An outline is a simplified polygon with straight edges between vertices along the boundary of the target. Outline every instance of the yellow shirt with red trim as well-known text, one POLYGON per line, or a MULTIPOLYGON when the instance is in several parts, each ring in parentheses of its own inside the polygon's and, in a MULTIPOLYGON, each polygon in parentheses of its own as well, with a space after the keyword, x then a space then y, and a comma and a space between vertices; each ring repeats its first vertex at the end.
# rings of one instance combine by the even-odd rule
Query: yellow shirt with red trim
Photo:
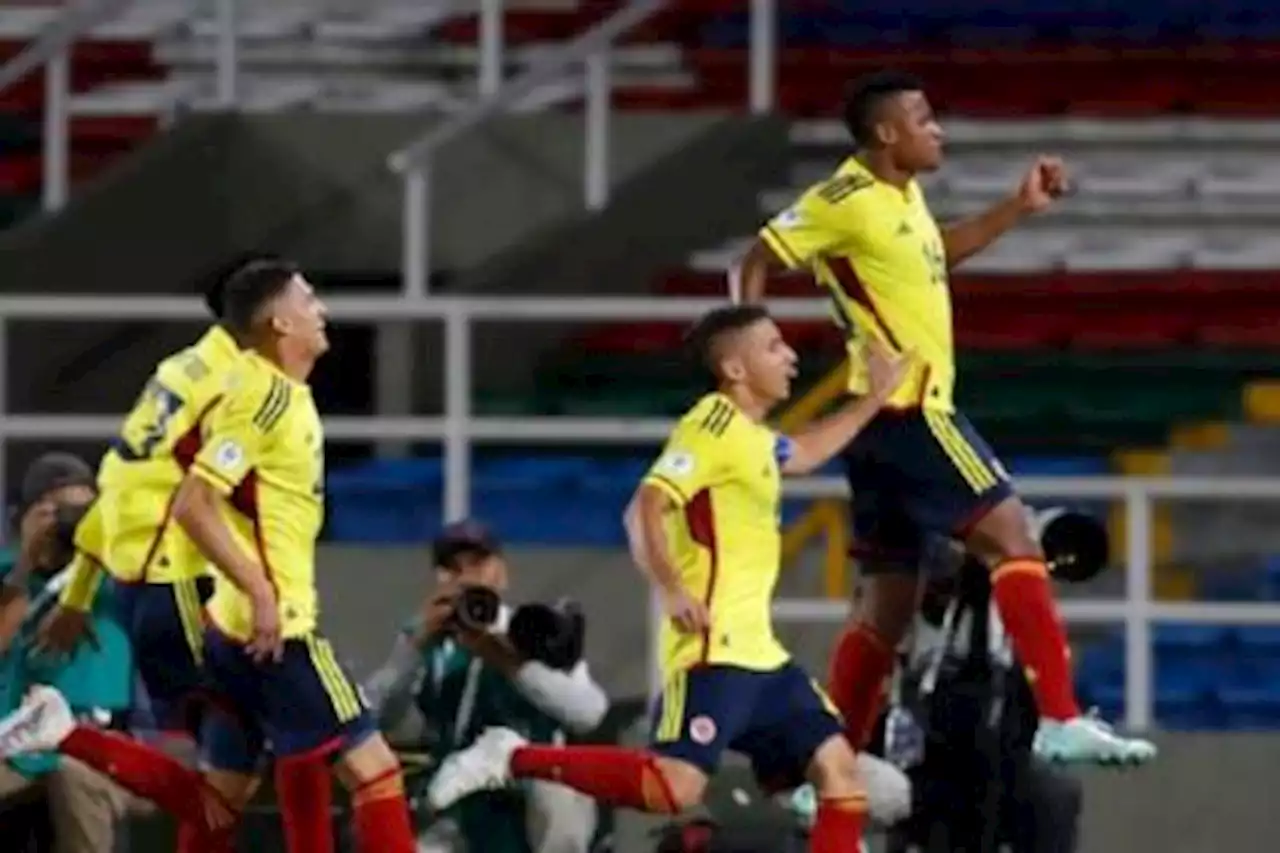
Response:
POLYGON ((209 564, 171 517, 173 499, 186 472, 201 448, 201 423, 222 395, 227 375, 243 354, 231 335, 219 326, 212 326, 195 344, 164 359, 149 379, 100 465, 98 479, 103 543, 100 555, 104 566, 119 580, 167 583, 206 575, 209 564))
POLYGON ((899 351, 916 350, 920 364, 892 397, 889 405, 901 408, 919 406, 949 412, 954 410, 955 365, 951 303, 945 249, 940 231, 915 180, 901 189, 878 180, 855 158, 849 158, 827 179, 810 187, 788 208, 775 216, 759 232, 760 239, 791 269, 808 269, 832 298, 834 319, 849 341, 850 390, 858 394, 867 391, 867 380, 856 336, 866 332, 899 351))
POLYGON ((679 632, 669 620, 662 625, 660 642, 663 672, 669 674, 703 663, 729 665, 757 671, 775 670, 790 658, 774 634, 770 609, 781 561, 780 509, 781 495, 780 466, 790 455, 791 441, 745 415, 728 397, 715 392, 702 398, 678 423, 662 453, 642 481, 663 491, 679 508, 668 518, 668 547, 685 589, 708 603, 711 629, 705 636, 679 632))
MULTIPOLYGON (((278 599, 284 637, 306 636, 315 630, 318 612, 315 570, 316 544, 323 521, 324 440, 321 421, 308 386, 289 377, 257 353, 248 352, 228 382, 226 395, 206 420, 204 445, 191 470, 228 499, 221 511, 239 546, 257 559, 273 583, 278 599)), ((219 576, 206 610, 218 629, 235 639, 250 639, 254 615, 250 600, 233 584, 219 576)))

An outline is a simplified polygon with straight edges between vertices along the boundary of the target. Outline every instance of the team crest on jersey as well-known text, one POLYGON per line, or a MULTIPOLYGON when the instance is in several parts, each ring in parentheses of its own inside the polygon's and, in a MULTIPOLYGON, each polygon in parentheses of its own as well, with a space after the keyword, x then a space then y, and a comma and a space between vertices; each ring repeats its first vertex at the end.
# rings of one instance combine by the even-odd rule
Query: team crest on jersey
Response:
POLYGON ((688 476, 693 470, 695 466, 694 456, 686 451, 671 451, 663 456, 654 468, 660 473, 676 477, 688 476))
POLYGON ((240 445, 228 438, 220 443, 214 454, 214 462, 220 468, 226 470, 233 470, 239 467, 244 461, 244 452, 240 445))
POLYGON ((696 743, 705 746, 714 742, 717 734, 717 728, 714 721, 709 716, 701 715, 691 719, 689 726, 690 739, 696 743))

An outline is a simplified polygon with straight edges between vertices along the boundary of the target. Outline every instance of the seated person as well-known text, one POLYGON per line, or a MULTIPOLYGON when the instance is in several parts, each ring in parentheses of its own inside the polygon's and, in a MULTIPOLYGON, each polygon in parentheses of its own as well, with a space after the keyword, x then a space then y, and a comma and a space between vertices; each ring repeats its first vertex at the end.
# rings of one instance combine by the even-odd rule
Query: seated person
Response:
MULTIPOLYGON (((608 699, 581 659, 564 671, 517 653, 506 633, 514 611, 505 602, 498 610, 496 620, 487 627, 477 624, 458 608, 460 593, 467 588, 482 588, 501 594, 506 591, 508 566, 498 543, 484 528, 471 521, 450 525, 434 543, 436 584, 420 610, 400 634, 387 662, 363 688, 384 729, 393 732, 404 729, 406 717, 418 716, 425 727, 433 758, 438 762, 451 752, 467 747, 489 726, 506 726, 539 743, 561 743, 567 734, 584 735, 598 727, 608 710, 608 699)), ((561 785, 534 780, 511 790, 495 791, 466 800, 446 811, 443 820, 426 830, 419 849, 456 852, 460 846, 471 853, 587 853, 597 824, 594 801, 561 785)))

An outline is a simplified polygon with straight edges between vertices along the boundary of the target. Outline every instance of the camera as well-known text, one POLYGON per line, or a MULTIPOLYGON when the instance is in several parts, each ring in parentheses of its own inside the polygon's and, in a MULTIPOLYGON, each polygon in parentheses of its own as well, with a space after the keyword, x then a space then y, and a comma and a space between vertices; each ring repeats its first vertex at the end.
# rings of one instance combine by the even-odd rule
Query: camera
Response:
POLYGON ((500 609, 500 598, 494 590, 480 586, 466 586, 460 592, 452 615, 449 621, 451 627, 473 630, 488 630, 497 620, 500 609))
POLYGON ((577 603, 567 600, 563 600, 554 605, 535 603, 523 605, 514 612, 508 630, 508 636, 513 647, 526 659, 538 661, 552 668, 566 671, 571 669, 582 659, 585 642, 585 616, 577 603))

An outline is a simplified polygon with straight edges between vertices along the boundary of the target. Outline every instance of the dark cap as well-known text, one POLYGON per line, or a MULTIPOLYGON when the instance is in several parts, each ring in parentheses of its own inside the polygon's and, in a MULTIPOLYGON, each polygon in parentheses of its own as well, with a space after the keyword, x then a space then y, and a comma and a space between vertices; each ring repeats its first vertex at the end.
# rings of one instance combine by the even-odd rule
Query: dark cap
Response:
POLYGON ((456 559, 464 553, 472 553, 483 556, 501 553, 501 548, 496 539, 484 525, 471 519, 466 519, 448 524, 433 541, 434 564, 439 567, 451 567, 456 559))
POLYGON ((19 509, 23 512, 52 492, 63 487, 83 485, 92 487, 95 482, 94 473, 87 463, 75 455, 61 452, 51 452, 38 457, 27 469, 22 479, 19 509))

